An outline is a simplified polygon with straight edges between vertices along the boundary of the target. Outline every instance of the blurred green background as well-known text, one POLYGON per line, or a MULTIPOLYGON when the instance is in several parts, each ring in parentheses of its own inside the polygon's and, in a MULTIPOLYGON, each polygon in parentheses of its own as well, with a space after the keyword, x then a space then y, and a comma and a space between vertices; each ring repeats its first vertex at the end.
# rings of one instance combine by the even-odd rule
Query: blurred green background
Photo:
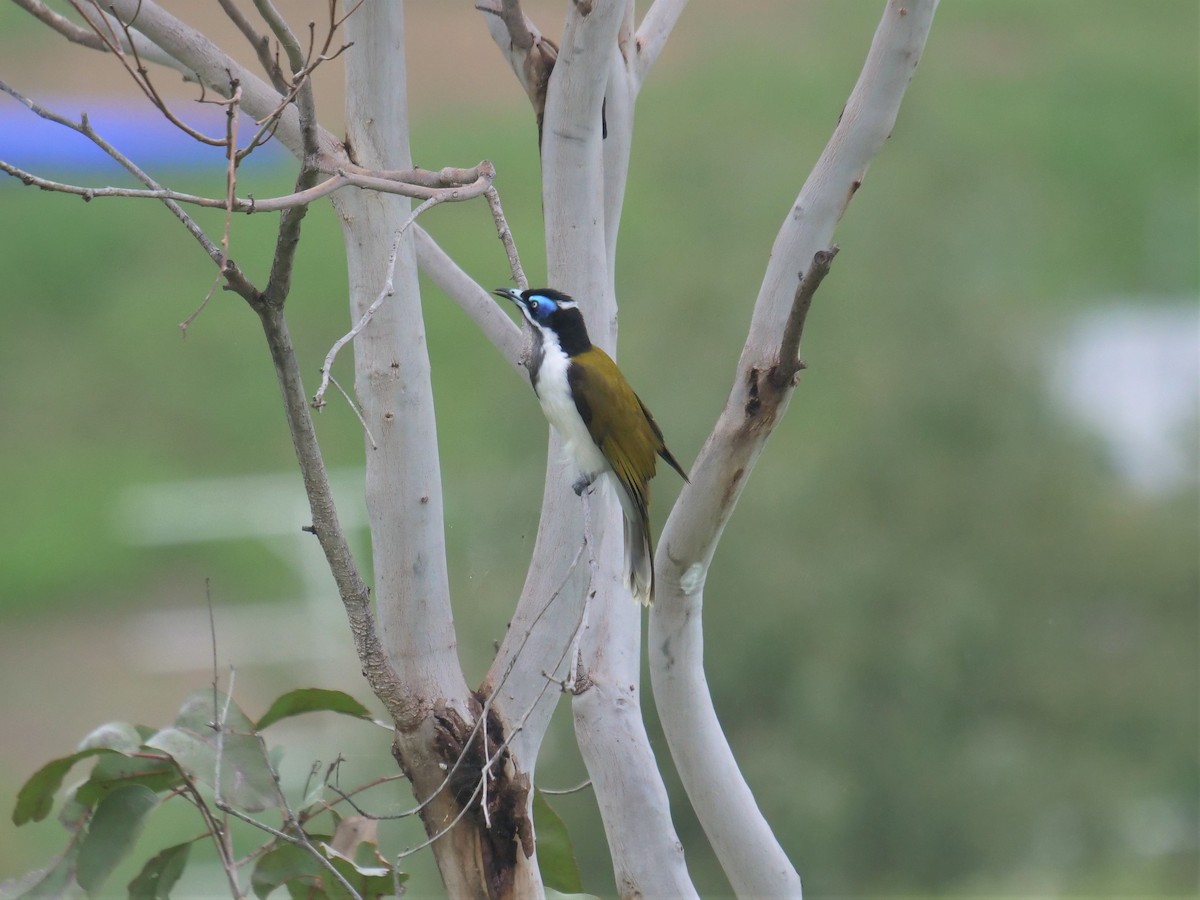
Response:
MULTIPOLYGON (((801 872, 809 895, 1188 895, 1198 891, 1199 528, 1197 494, 1199 12, 1195 1, 978 0, 943 4, 896 128, 836 234, 842 251, 809 316, 803 355, 810 366, 726 533, 707 584, 707 664, 719 714, 760 804, 801 872)), ((238 666, 236 693, 252 716, 289 685, 340 686, 369 701, 316 550, 292 537, 303 512, 218 539, 172 539, 215 509, 234 522, 299 488, 272 372, 253 314, 219 291, 182 341, 176 325, 200 304, 214 277, 208 261, 163 208, 145 201, 80 201, 0 182, 1 465, 7 514, 0 518, 0 806, 35 768, 110 718, 165 725, 188 690, 207 683, 206 579, 216 604, 221 663, 238 666), (178 501, 145 490, 195 479, 278 475, 233 484, 234 505, 209 481, 178 501)), ((723 403, 772 238, 851 90, 883 3, 694 1, 642 93, 618 263, 622 366, 688 464, 723 403)), ((529 391, 455 307, 431 287, 425 305, 437 397, 454 602, 469 676, 480 677, 519 591, 537 523, 546 427, 529 391)), ((469 4, 410 3, 414 158, 425 167, 490 160, 531 281, 544 275, 534 129, 522 95, 469 4)), ((114 61, 64 44, 13 5, 0 3, 0 79, 63 112, 109 110, 113 129, 138 100, 114 61)), ((330 209, 310 212, 289 310, 311 392, 324 352, 348 326, 341 238, 330 209)), ((343 751, 349 780, 389 770, 386 733, 334 722, 283 734, 296 774, 343 751)), ((423 223, 483 286, 504 285, 508 269, 484 205, 436 208, 423 223)), ((692 873, 705 897, 729 893, 673 774, 647 687, 645 703, 692 873)), ((573 831, 588 890, 611 896, 613 886, 593 801, 586 791, 556 800, 573 831)), ((0 821, 0 880, 43 862, 62 840, 55 822, 14 830, 0 821)), ((361 466, 362 434, 345 404, 333 402, 318 422, 331 466, 361 466)), ((564 786, 583 777, 563 708, 538 766, 543 786, 564 786)), ((150 150, 153 172, 176 188, 221 194, 221 160, 163 159, 150 150)), ((234 256, 254 279, 266 278, 274 220, 242 217, 234 220, 234 256)), ((113 169, 74 169, 42 147, 26 164, 89 185, 123 182, 113 169)), ((279 157, 244 174, 257 196, 288 190, 292 170, 279 157)), ((0 98, 0 157, 34 122, 12 99, 0 98)), ((197 832, 196 823, 166 816, 142 856, 197 832)), ((322 76, 323 121, 339 132, 336 65, 322 76)), ((438 891, 427 858, 415 858, 413 895, 438 891)), ((679 486, 669 473, 655 484, 660 525, 679 486)), ((405 808, 406 789, 375 792, 378 812, 405 808)), ((558 32, 557 3, 530 5, 546 33, 558 32)), ((199 21, 213 12, 171 3, 199 21)), ((220 216, 200 216, 219 235, 220 216)))

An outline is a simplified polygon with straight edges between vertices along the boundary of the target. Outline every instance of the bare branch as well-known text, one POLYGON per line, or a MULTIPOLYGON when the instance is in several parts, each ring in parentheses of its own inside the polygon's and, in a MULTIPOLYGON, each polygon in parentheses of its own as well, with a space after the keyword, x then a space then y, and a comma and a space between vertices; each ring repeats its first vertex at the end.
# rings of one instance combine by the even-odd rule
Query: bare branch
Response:
POLYGON ((635 85, 639 88, 650 69, 658 59, 674 26, 687 4, 687 0, 655 0, 645 14, 635 37, 635 57, 632 61, 632 69, 635 85))
MULTIPOLYGON (((186 124, 174 114, 155 88, 150 78, 148 70, 142 62, 129 25, 117 19, 124 34, 123 43, 111 29, 111 18, 104 16, 99 6, 99 0, 86 0, 91 4, 100 19, 109 27, 103 28, 96 24, 96 35, 118 59, 141 91, 170 123, 198 142, 212 146, 222 146, 225 139, 210 137, 186 124), (125 50, 126 45, 134 59, 131 64, 125 50)), ((85 15, 82 5, 85 0, 69 0, 81 17, 85 15)), ((223 96, 230 97, 236 88, 236 81, 230 77, 229 92, 223 96)), ((93 18, 88 18, 88 22, 94 22, 93 18)))
POLYGON ((340 392, 357 417, 372 448, 377 450, 378 446, 364 418, 360 407, 357 403, 341 385, 338 381, 330 376, 330 383, 340 392))
MULTIPOLYGON (((12 96, 37 115, 80 133, 93 142, 147 187, 178 218, 216 264, 232 288, 247 299, 257 297, 258 291, 232 261, 225 258, 221 250, 183 209, 158 183, 128 158, 105 140, 91 126, 85 114, 78 124, 28 99, 5 83, 0 80, 0 90, 12 96)), ((37 184, 40 180, 26 180, 34 177, 0 161, 0 168, 19 177, 28 184, 37 184)), ((84 199, 90 199, 84 191, 84 199)))
POLYGON ((224 228, 221 242, 222 250, 221 268, 229 257, 230 241, 234 200, 236 195, 238 153, 237 152, 238 110, 241 94, 240 87, 235 87, 231 98, 225 102, 227 127, 225 144, 227 157, 225 211, 224 228))
POLYGON ((96 50, 107 51, 108 47, 94 31, 81 27, 65 17, 52 10, 39 0, 13 0, 16 4, 34 16, 40 21, 72 42, 96 50))
MULTIPOLYGON (((257 200, 252 197, 217 198, 205 197, 158 187, 147 190, 111 187, 90 187, 63 183, 44 178, 0 160, 0 169, 27 184, 45 190, 79 195, 86 201, 114 197, 163 200, 203 207, 225 209, 248 214, 280 211, 305 206, 344 187, 356 187, 425 200, 437 197, 442 200, 459 201, 472 199, 487 191, 495 171, 480 168, 480 173, 474 181, 460 186, 433 188, 392 179, 381 173, 363 175, 339 170, 338 174, 307 189, 278 197, 257 200)), ((77 125, 61 118, 53 120, 83 133, 77 125)), ((0 89, 15 94, 0 82, 0 89)))
POLYGON ((492 186, 484 193, 496 224, 498 235, 504 247, 508 257, 513 280, 519 289, 524 290, 528 288, 528 282, 522 267, 513 236, 503 212, 498 192, 492 186))
POLYGON ((765 821, 738 767, 713 709, 703 667, 702 605, 704 584, 719 538, 771 431, 786 410, 793 388, 791 375, 777 381, 770 371, 793 366, 804 314, 793 281, 798 270, 809 266, 816 253, 829 245, 835 228, 871 161, 888 136, 927 37, 938 0, 889 0, 860 76, 836 128, 778 233, 764 277, 736 379, 725 407, 691 471, 691 484, 685 487, 661 534, 656 563, 658 591, 650 617, 650 664, 655 700, 675 763, 690 800, 735 891, 740 896, 791 896, 800 893, 800 879, 765 821), (782 336, 787 332, 788 357, 780 358, 782 336))
POLYGON ((793 386, 795 376, 806 367, 799 355, 799 348, 807 315, 814 295, 829 270, 833 260, 839 251, 837 244, 817 252, 807 270, 800 273, 796 291, 780 344, 777 366, 769 372, 769 376, 777 389, 784 389, 793 386))
MULTIPOLYGON (((296 99, 305 158, 315 158, 318 153, 318 138, 314 96, 310 76, 313 65, 305 56, 298 41, 285 20, 270 0, 254 0, 255 6, 279 41, 288 58, 293 77, 292 93, 296 99)), ((333 28, 331 28, 326 47, 332 38, 333 28)))
MULTIPOLYGON (((124 41, 124 37, 112 25, 112 17, 91 7, 84 7, 82 12, 91 29, 82 27, 48 8, 42 0, 13 0, 20 6, 73 43, 102 52, 109 52, 107 44, 99 37, 97 30, 103 22, 119 40, 124 41)), ((131 37, 141 57, 178 71, 186 80, 195 81, 195 74, 142 35, 135 33, 131 37)), ((128 44, 122 44, 127 51, 133 48, 128 44)))
POLYGON ((327 354, 321 371, 322 377, 320 386, 313 398, 313 406, 318 409, 325 405, 324 396, 329 384, 333 363, 339 351, 363 330, 377 311, 394 292, 393 283, 399 245, 405 233, 419 215, 438 203, 450 198, 444 194, 430 198, 418 206, 401 226, 395 236, 387 263, 385 281, 377 297, 350 330, 335 342, 327 354))
POLYGON ((259 61, 277 91, 281 94, 287 93, 288 86, 276 59, 271 56, 269 39, 264 35, 260 35, 233 0, 217 0, 228 17, 243 35, 254 50, 259 61))
MULTIPOLYGON (((167 54, 196 75, 207 88, 228 98, 230 92, 229 81, 236 80, 243 90, 242 107, 257 119, 267 118, 278 106, 282 97, 277 91, 226 53, 206 36, 165 11, 153 0, 102 0, 106 8, 124 22, 131 23, 136 19, 136 30, 145 35, 167 54)), ((298 158, 304 154, 298 111, 290 106, 280 116, 276 135, 298 158)), ((331 134, 323 130, 319 132, 321 171, 330 172, 347 160, 342 144, 331 134)))
POLYGON ((419 715, 417 701, 400 681, 390 663, 377 633, 370 603, 370 591, 363 580, 338 518, 323 457, 320 452, 299 368, 282 308, 273 304, 259 304, 256 309, 262 322, 279 381, 290 431, 310 505, 313 532, 320 542, 345 607, 363 672, 375 693, 399 727, 411 726, 419 715))

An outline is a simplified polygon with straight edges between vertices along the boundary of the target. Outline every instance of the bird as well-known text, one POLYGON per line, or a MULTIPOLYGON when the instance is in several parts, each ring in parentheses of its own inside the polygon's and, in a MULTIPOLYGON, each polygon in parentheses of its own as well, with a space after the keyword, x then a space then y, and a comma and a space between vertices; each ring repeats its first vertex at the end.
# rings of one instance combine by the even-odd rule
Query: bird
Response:
POLYGON ((492 291, 497 296, 514 302, 532 329, 534 340, 527 366, 532 384, 546 418, 562 438, 568 459, 578 473, 572 489, 579 495, 605 473, 613 477, 624 516, 625 558, 628 585, 633 597, 648 607, 654 596, 653 547, 649 524, 650 480, 654 477, 658 455, 688 483, 688 474, 667 447, 658 424, 609 355, 590 341, 583 316, 572 296, 552 288, 518 289, 503 288, 492 291))

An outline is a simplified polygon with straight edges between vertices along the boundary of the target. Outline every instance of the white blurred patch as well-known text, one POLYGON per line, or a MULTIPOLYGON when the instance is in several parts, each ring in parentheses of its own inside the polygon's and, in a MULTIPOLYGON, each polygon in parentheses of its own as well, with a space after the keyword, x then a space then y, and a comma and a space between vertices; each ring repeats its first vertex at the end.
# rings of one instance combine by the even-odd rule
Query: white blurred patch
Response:
POLYGON ((1068 333, 1055 358, 1051 387, 1069 412, 1105 439, 1115 468, 1136 490, 1156 496, 1194 485, 1198 479, 1200 428, 1200 305, 1181 299, 1176 305, 1152 307, 1123 305, 1085 314, 1068 333))

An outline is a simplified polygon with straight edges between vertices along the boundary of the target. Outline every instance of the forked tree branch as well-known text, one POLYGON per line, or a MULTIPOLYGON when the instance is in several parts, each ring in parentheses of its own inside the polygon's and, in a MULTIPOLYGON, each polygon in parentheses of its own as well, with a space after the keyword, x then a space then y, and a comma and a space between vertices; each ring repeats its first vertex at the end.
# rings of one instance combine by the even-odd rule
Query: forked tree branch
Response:
POLYGON ((857 83, 830 140, 780 229, 758 296, 750 330, 727 403, 691 471, 691 484, 685 487, 664 528, 657 553, 658 595, 650 617, 650 668, 656 703, 675 764, 690 800, 738 896, 794 896, 800 892, 800 878, 760 812, 735 760, 715 715, 703 668, 702 606, 704 582, 719 538, 766 440, 788 406, 794 378, 773 379, 770 372, 795 366, 792 343, 798 344, 795 272, 810 269, 816 253, 829 244, 836 225, 890 131, 928 35, 938 0, 889 0, 857 83))
MULTIPOLYGON (((438 187, 429 187, 375 174, 361 174, 357 171, 338 170, 338 174, 321 182, 286 195, 262 199, 251 197, 214 198, 161 188, 149 190, 113 187, 93 187, 59 182, 39 176, 0 159, 0 170, 20 180, 26 185, 49 191, 72 194, 88 200, 111 198, 169 200, 194 206, 223 209, 246 214, 277 212, 304 206, 344 188, 352 187, 424 200, 457 201, 472 199, 485 193, 494 179, 494 169, 486 162, 471 170, 450 170, 475 174, 469 182, 438 187)), ((59 121, 82 132, 77 124, 59 121)), ((14 91, 5 91, 18 97, 14 91)))
MULTIPOLYGON (((180 66, 193 73, 205 87, 225 97, 229 96, 231 79, 243 88, 243 108, 256 119, 265 120, 280 107, 283 97, 275 88, 244 67, 206 36, 169 13, 152 0, 103 0, 105 10, 112 13, 122 22, 128 24, 145 36, 180 66)), ((299 113, 294 104, 287 104, 281 111, 275 135, 300 159, 305 153, 299 113)), ((349 161, 341 144, 331 133, 318 128, 320 167, 323 172, 332 172, 349 161)))
POLYGON ((273 86, 281 95, 286 93, 289 87, 276 58, 271 56, 269 39, 258 31, 233 0, 217 0, 226 15, 242 34, 255 52, 260 64, 270 79, 273 86))
MULTIPOLYGON (((622 555, 620 512, 612 493, 601 491, 592 505, 600 576, 589 584, 582 569, 566 573, 566 585, 544 630, 528 626, 533 609, 541 607, 553 584, 564 582, 563 563, 581 539, 580 504, 569 489, 556 436, 552 434, 542 515, 531 567, 513 623, 492 667, 493 673, 515 661, 516 671, 528 673, 498 695, 497 706, 507 719, 539 703, 533 693, 538 673, 564 678, 553 663, 580 626, 583 590, 594 593, 579 641, 583 664, 566 666, 577 674, 573 703, 580 747, 595 786, 621 895, 695 896, 671 822, 665 794, 638 708, 640 610, 617 577, 622 555), (518 650, 514 636, 529 633, 534 638, 518 650)), ((605 98, 620 53, 616 38, 627 20, 627 3, 575 3, 569 10, 561 48, 546 97, 542 149, 548 272, 550 283, 574 295, 582 304, 593 341, 612 349, 615 305, 608 233, 615 219, 609 194, 621 192, 631 136, 631 114, 620 113, 622 127, 602 138, 605 98)), ((518 50, 529 45, 496 24, 498 16, 488 16, 491 33, 528 90, 527 67, 518 50)), ((526 752, 536 748, 543 725, 531 720, 526 752)), ((547 722, 552 703, 531 717, 547 722)))

